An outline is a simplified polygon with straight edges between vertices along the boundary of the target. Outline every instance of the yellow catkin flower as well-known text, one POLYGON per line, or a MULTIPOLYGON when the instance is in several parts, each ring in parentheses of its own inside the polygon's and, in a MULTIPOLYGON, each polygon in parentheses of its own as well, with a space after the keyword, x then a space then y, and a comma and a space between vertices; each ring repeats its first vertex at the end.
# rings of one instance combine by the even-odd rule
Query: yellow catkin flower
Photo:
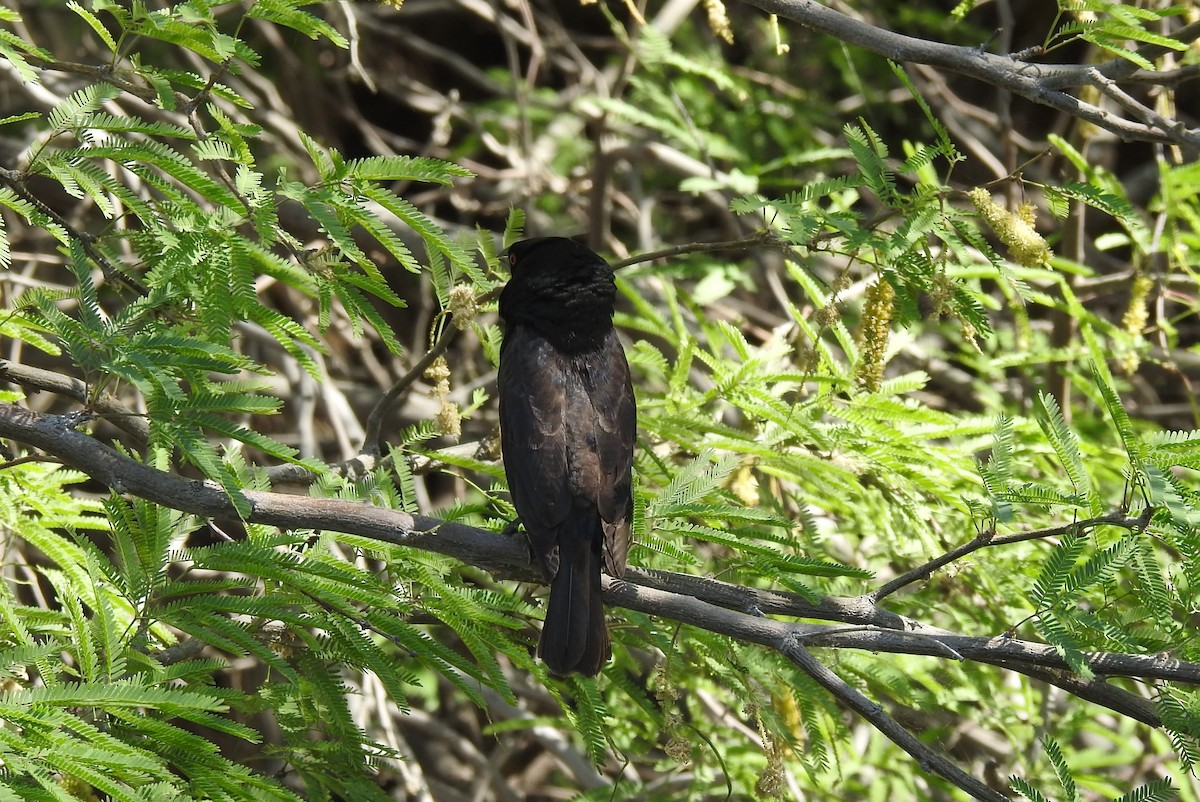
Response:
POLYGON ((985 222, 1007 248, 1013 261, 1024 266, 1033 267, 1045 264, 1053 254, 1046 241, 1038 234, 1031 221, 1032 211, 1027 210, 1019 214, 1014 214, 995 202, 988 191, 982 188, 975 188, 969 194, 970 199, 985 222))
POLYGON ((445 357, 438 357, 424 372, 424 377, 434 383, 433 395, 437 398, 443 398, 449 393, 449 379, 451 374, 445 357))
POLYGON ((831 289, 833 294, 837 294, 849 289, 853 282, 853 277, 848 269, 841 271, 836 275, 831 283, 831 289))
POLYGON ((867 289, 863 315, 856 338, 860 346, 860 359, 856 372, 856 379, 870 392, 877 390, 883 378, 885 356, 889 338, 895 295, 893 288, 885 279, 880 278, 867 289))
POLYGON ((664 751, 669 759, 676 764, 690 762, 692 747, 690 740, 681 734, 675 733, 669 739, 664 747, 664 751))
POLYGON ((1117 356, 1117 363, 1123 373, 1127 376, 1134 374, 1140 366, 1140 356, 1135 349, 1126 349, 1117 356))
MULTIPOLYGON (((690 761, 692 748, 691 741, 680 732, 683 725, 682 715, 676 711, 670 711, 664 717, 664 732, 669 734, 667 742, 664 746, 664 751, 670 759, 677 763, 684 763, 690 761)), ((664 695, 659 693, 660 701, 668 700, 671 704, 678 699, 677 691, 671 690, 664 695)))
POLYGON ((446 436, 456 439, 461 436, 461 414, 459 406, 455 403, 443 400, 435 419, 440 433, 446 436))
POLYGON ((755 786, 756 798, 762 799, 782 796, 785 785, 785 774, 783 756, 785 750, 778 737, 773 733, 767 731, 761 718, 757 718, 757 711, 754 711, 767 763, 757 779, 755 786))
POLYGON ((441 403, 435 419, 439 432, 443 435, 457 439, 461 434, 461 412, 459 406, 455 403, 448 401, 451 373, 445 357, 438 357, 426 370, 424 374, 425 378, 435 383, 430 394, 441 403))
POLYGON ((769 23, 772 33, 775 45, 775 49, 776 55, 784 55, 790 51, 790 45, 783 41, 779 23, 778 15, 772 14, 769 18, 769 23))
MULTIPOLYGON (((667 674, 665 665, 661 664, 655 669, 650 685, 654 690, 655 697, 661 706, 670 707, 677 703, 681 696, 680 691, 671 682, 667 674)), ((672 713, 666 716, 666 724, 670 725, 672 713)))
POLYGON ((1140 336, 1144 330, 1148 321, 1149 309, 1148 300, 1153 284, 1152 280, 1144 275, 1137 275, 1131 284, 1129 304, 1122 319, 1122 325, 1124 330, 1131 335, 1140 336))
POLYGON ((976 326, 968 320, 956 314, 959 323, 961 335, 964 341, 968 342, 972 346, 976 353, 983 354, 982 350, 978 342, 978 332, 976 326))
POLYGON ((729 44, 733 44, 734 40, 733 33, 724 3, 720 0, 705 0, 704 4, 707 12, 709 24, 714 33, 729 44))
POLYGON ((755 796, 761 799, 766 798, 781 797, 785 786, 785 777, 782 759, 777 749, 772 748, 767 751, 768 762, 759 776, 755 785, 755 796))
POLYGON ((772 696, 772 706, 776 714, 793 738, 798 741, 804 739, 805 735, 800 709, 792 693, 786 689, 772 696))
POLYGON ((1032 227, 1036 225, 1036 206, 1032 203, 1027 201, 1022 203, 1018 208, 1016 213, 1019 218, 1027 224, 1032 227))
POLYGON ((465 285, 457 285, 450 291, 448 308, 454 324, 457 329, 462 330, 469 328, 480 310, 474 294, 470 287, 465 285))
POLYGON ((754 473, 752 464, 746 463, 735 474, 730 484, 730 488, 742 503, 749 507, 757 507, 760 502, 757 479, 754 473))
POLYGON ((815 347, 806 343, 797 345, 795 361, 797 368, 804 373, 814 373, 820 365, 820 353, 815 347))
POLYGON ((817 308, 814 312, 813 319, 819 328, 827 328, 835 324, 840 319, 840 314, 837 308, 832 305, 817 308))
MULTIPOLYGON (((1153 283, 1149 277, 1138 274, 1131 283, 1129 303, 1122 319, 1122 327, 1129 335, 1140 340, 1146 327, 1149 317, 1149 298, 1153 283)), ((1121 368, 1128 376, 1135 373, 1140 365, 1140 356, 1135 346, 1130 345, 1117 357, 1121 368)))
POLYGON ((933 286, 929 294, 934 314, 940 316, 946 313, 954 296, 954 283, 944 272, 939 272, 933 276, 933 286))

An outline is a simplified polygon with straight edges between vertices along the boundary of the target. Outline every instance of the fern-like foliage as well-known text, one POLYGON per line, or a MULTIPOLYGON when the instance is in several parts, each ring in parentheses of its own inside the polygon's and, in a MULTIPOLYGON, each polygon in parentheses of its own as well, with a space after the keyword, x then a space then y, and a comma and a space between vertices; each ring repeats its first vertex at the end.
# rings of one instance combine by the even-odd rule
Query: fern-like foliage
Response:
MULTIPOLYGON (((1090 677, 1093 651, 1200 657, 1191 618, 1199 582, 1200 441, 1193 432, 1157 432, 1128 405, 1130 360, 1160 358, 1138 325, 1117 327, 1082 293, 1093 268, 1054 256, 1023 265, 962 201, 956 131, 899 66, 878 65, 911 94, 919 135, 900 142, 874 111, 848 125, 762 72, 735 70, 688 41, 709 38, 640 25, 634 35, 604 6, 626 62, 613 92, 529 94, 470 125, 490 149, 512 120, 551 162, 572 189, 598 154, 583 127, 603 119, 605 142, 625 138, 651 154, 637 180, 728 206, 756 231, 754 257, 706 250, 619 271, 617 320, 636 377, 639 417, 631 563, 794 594, 811 603, 865 593, 967 542, 988 544, 884 600, 886 610, 955 632, 1038 640, 1053 646, 1077 676, 1090 677), (1047 341, 1044 316, 1071 319, 1078 336, 1047 341), (686 165, 686 177, 658 172, 654 160, 686 165), (763 138, 779 146, 769 159, 757 158, 763 138)), ((84 406, 103 413, 92 433, 139 418, 121 449, 155 468, 217 482, 245 516, 252 490, 269 489, 262 463, 292 462, 320 474, 308 492, 503 530, 514 515, 489 439, 489 392, 502 338, 493 300, 504 273, 500 250, 524 236, 525 212, 512 209, 496 247, 499 214, 453 232, 416 199, 429 188, 463 187, 471 172, 432 155, 352 156, 297 130, 294 160, 274 152, 275 122, 251 101, 268 40, 358 47, 370 9, 292 0, 154 3, 72 0, 65 15, 105 64, 63 63, 13 31, 0 29, 0 57, 25 81, 70 64, 71 90, 47 110, 11 114, 0 126, 30 143, 0 177, 0 267, 21 263, 30 232, 57 275, 43 287, 18 280, 0 334, 85 382, 84 406), (446 405, 485 439, 477 449, 445 449, 443 422, 421 412, 385 433, 390 455, 361 473, 326 472, 301 436, 270 417, 300 396, 353 447, 325 344, 369 336, 364 369, 380 385, 450 328, 464 326, 446 405), (426 510, 427 472, 454 488, 445 509, 426 510), (53 186, 72 212, 41 202, 33 186, 53 186)), ((552 678, 532 654, 542 593, 440 556, 356 537, 195 518, 116 493, 97 499, 73 470, 15 459, 0 470, 0 527, 16 545, 0 598, 0 799, 389 799, 384 781, 404 758, 377 712, 431 707, 447 699, 512 706, 514 718, 488 721, 483 738, 562 724, 589 761, 636 760, 640 768, 579 798, 767 798, 765 777, 852 797, 916 799, 931 791, 911 770, 882 770, 891 748, 863 737, 836 699, 779 653, 650 614, 609 609, 614 659, 600 678, 552 678), (233 665, 254 665, 261 684, 234 691, 222 681, 233 665), (206 733, 258 750, 246 766, 228 758, 206 733), (639 769, 655 762, 686 769, 687 788, 639 769), (530 676, 545 688, 541 713, 524 711, 530 676)), ((841 650, 818 657, 883 707, 904 705, 930 745, 958 738, 954 716, 1046 752, 1011 788, 1030 799, 1076 799, 1095 784, 1072 750, 1087 714, 1040 720, 1041 685, 998 683, 994 668, 963 661, 841 650)), ((1050 135, 1054 155, 1076 170, 1076 181, 1036 187, 1053 217, 1081 205, 1114 224, 1096 245, 1130 254, 1131 267, 1174 293, 1194 270, 1196 166, 1162 164, 1155 220, 1143 214, 1119 181, 1071 141, 1050 135)), ((1151 28, 1168 12, 1091 0, 1066 4, 1049 46, 1083 40, 1138 64, 1137 43, 1168 46, 1151 28)), ((1147 683, 1181 765, 1200 757, 1200 708, 1190 688, 1147 683)), ((559 196, 531 200, 531 221, 568 228, 559 196)), ((1154 345, 1177 347, 1189 331, 1163 316, 1154 345)), ((1168 798, 1165 780, 1125 794, 1133 802, 1168 798)), ((1107 725, 1088 732, 1126 748, 1133 736, 1107 725)), ((633 207, 616 209, 610 230, 621 237, 633 207)))
MULTIPOLYGON (((0 191, 0 204, 61 244, 72 289, 30 288, 3 322, 4 334, 65 355, 88 385, 89 397, 132 396, 148 423, 143 456, 161 470, 191 469, 221 484, 241 514, 250 512, 243 488, 257 486, 241 451, 318 470, 322 466, 245 422, 275 413, 282 403, 271 389, 272 371, 245 348, 244 336, 264 337, 320 382, 321 335, 337 315, 358 333, 368 329, 398 355, 403 349, 378 305, 405 305, 367 250, 381 249, 414 274, 436 271, 447 290, 462 277, 486 281, 464 249, 415 206, 384 188, 398 181, 448 184, 471 175, 458 165, 430 158, 388 157, 347 160, 307 138, 317 176, 299 166, 269 178, 258 161, 259 126, 235 115, 247 103, 218 78, 256 67, 260 57, 211 3, 187 2, 152 9, 99 1, 67 6, 107 51, 129 57, 133 71, 83 85, 44 114, 15 115, 4 122, 39 126, 39 140, 0 191), (25 178, 51 181, 110 223, 99 235, 79 231, 22 189, 25 178), (309 253, 279 218, 280 204, 296 201, 327 237, 327 247, 309 253), (315 305, 313 318, 291 317, 260 301, 263 282, 276 282, 315 305), (165 113, 189 104, 188 115, 139 116, 118 105, 132 86, 145 87, 165 113), (151 63, 175 47, 210 65, 193 73, 151 63), (415 255, 401 240, 411 233, 427 252, 415 255)), ((440 561, 412 561, 376 551, 368 559, 408 566, 403 576, 359 568, 351 546, 251 527, 245 541, 209 547, 179 547, 199 522, 154 505, 112 497, 91 505, 64 507, 64 487, 81 476, 31 467, 0 476, 22 484, 23 508, 0 501, 0 514, 47 563, 41 583, 58 600, 56 613, 37 610, 4 590, 6 675, 15 681, 4 696, 6 757, 0 795, 64 799, 54 777, 69 778, 111 798, 299 799, 282 782, 230 761, 188 728, 208 728, 248 742, 262 737, 230 717, 251 707, 272 709, 284 735, 278 752, 306 783, 305 798, 384 798, 372 780, 374 764, 397 757, 373 743, 350 713, 348 676, 367 671, 399 705, 418 681, 413 665, 431 666, 477 701, 481 682, 513 699, 493 654, 515 648, 511 634, 527 609, 481 589, 454 590, 453 568, 440 561), (221 660, 172 661, 171 650, 202 643, 230 657, 250 656, 269 668, 273 679, 253 697, 211 687, 221 660), (418 606, 462 634, 463 653, 404 620, 418 606), (88 537, 107 530, 112 550, 100 550, 88 537), (419 600, 399 590, 429 585, 419 600)), ((242 11, 250 18, 346 46, 338 30, 294 0, 260 0, 242 11)), ((411 510, 416 500, 410 477, 393 497, 391 478, 380 475, 345 494, 368 493, 411 510)), ((53 62, 53 55, 32 47, 12 48, 5 30, 0 55, 27 73, 23 52, 53 62)), ((0 264, 11 260, 7 236, 0 230, 0 264)))
MULTIPOLYGON (((7 624, 0 658, 7 681, 0 703, 7 726, 0 730, 7 757, 3 785, 15 799, 57 798, 52 773, 72 777, 116 799, 138 800, 149 787, 157 787, 161 798, 188 798, 201 787, 210 798, 241 799, 248 793, 271 800, 298 800, 280 784, 224 758, 210 741, 185 728, 205 727, 248 742, 258 741, 259 734, 224 715, 233 709, 246 709, 248 699, 237 691, 213 689, 210 675, 222 665, 221 661, 195 660, 163 665, 153 654, 174 636, 151 611, 157 591, 165 585, 168 538, 175 533, 179 516, 153 505, 109 499, 102 507, 80 510, 77 499, 67 506, 66 488, 81 476, 32 465, 0 475, 0 483, 17 483, 29 505, 23 510, 0 504, 5 527, 19 527, 54 566, 47 576, 63 604, 55 614, 24 605, 6 586, 0 594, 0 609, 7 624), (117 565, 100 554, 86 535, 99 529, 110 532, 119 545, 117 565), (57 509, 60 520, 73 519, 79 540, 59 530, 43 529, 40 520, 57 509), (34 674, 39 685, 24 684, 34 674)), ((13 499, 11 485, 1 495, 13 499)))

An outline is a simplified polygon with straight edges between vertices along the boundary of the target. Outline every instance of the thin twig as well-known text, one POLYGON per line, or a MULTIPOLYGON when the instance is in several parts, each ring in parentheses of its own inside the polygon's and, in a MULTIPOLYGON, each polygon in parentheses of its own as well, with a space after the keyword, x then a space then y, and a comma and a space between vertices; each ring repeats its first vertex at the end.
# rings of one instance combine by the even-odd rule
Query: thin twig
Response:
MULTIPOLYGON (((371 411, 366 421, 363 454, 370 457, 378 457, 382 454, 383 444, 381 437, 382 424, 395 402, 439 357, 443 355, 456 336, 459 330, 454 325, 446 325, 436 342, 379 400, 371 411)), ((447 313, 447 323, 449 323, 449 313, 447 313)))
POLYGON ((890 740, 913 757, 922 769, 937 774, 977 799, 987 802, 1009 802, 1010 798, 968 774, 943 754, 926 745, 887 714, 880 705, 870 700, 813 656, 797 638, 788 638, 779 650, 806 674, 849 708, 860 715, 890 740))
POLYGON ((66 463, 58 457, 39 455, 41 454, 32 454, 13 459, 0 462, 0 471, 6 471, 10 469, 24 464, 35 463, 64 464, 66 463))
POLYGON ((1152 508, 1147 508, 1137 516, 1131 516, 1120 510, 1093 518, 1053 527, 1012 533, 1000 536, 989 530, 969 541, 891 580, 866 596, 875 603, 905 586, 922 579, 928 579, 933 572, 973 552, 986 547, 1002 545, 1031 540, 1080 533, 1102 525, 1111 525, 1133 530, 1144 529, 1153 513, 1152 508))
POLYGON ((633 256, 611 263, 611 267, 615 270, 636 264, 693 253, 698 253, 747 249, 765 244, 773 239, 772 235, 768 232, 760 232, 751 236, 734 240, 715 242, 697 242, 674 246, 633 256))
MULTIPOLYGON (((386 416, 395 402, 425 371, 436 359, 443 355, 458 334, 459 329, 454 323, 452 315, 448 310, 441 319, 443 327, 442 332, 434 344, 380 399, 371 411, 364 426, 365 432, 363 455, 372 458, 378 458, 382 453, 381 429, 386 416)), ((482 306, 497 298, 503 287, 496 287, 475 298, 476 306, 482 306)))
MULTIPOLYGON (((107 65, 99 66, 59 60, 44 60, 32 54, 26 54, 25 58, 34 66, 45 71, 58 72, 85 76, 93 80, 105 82, 148 103, 154 103, 158 97, 157 90, 132 70, 115 70, 107 65)), ((188 98, 181 93, 174 92, 176 103, 181 106, 187 103, 188 98)))
POLYGON ((1170 120, 1131 96, 1126 92, 1114 81, 1106 77, 1096 68, 1089 72, 1089 77, 1094 85, 1104 94, 1112 99, 1128 111, 1155 126, 1167 130, 1186 130, 1182 122, 1170 120))
POLYGON ((78 243, 87 255, 101 270, 106 280, 112 283, 122 283, 141 296, 148 295, 148 289, 139 281, 113 265, 95 245, 95 239, 91 234, 79 230, 74 227, 55 211, 30 192, 25 185, 25 175, 21 172, 0 167, 0 182, 9 188, 23 200, 37 208, 38 212, 46 216, 78 243))

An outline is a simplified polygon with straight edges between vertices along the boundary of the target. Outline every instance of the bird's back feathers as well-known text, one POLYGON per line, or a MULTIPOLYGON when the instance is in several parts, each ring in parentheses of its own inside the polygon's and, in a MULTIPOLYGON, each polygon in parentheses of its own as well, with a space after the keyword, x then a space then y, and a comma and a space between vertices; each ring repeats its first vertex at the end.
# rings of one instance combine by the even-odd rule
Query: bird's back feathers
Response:
POLYGON ((615 576, 623 575, 629 540, 631 511, 631 466, 636 427, 636 414, 628 364, 612 323, 615 294, 612 271, 600 257, 571 240, 551 238, 516 243, 510 250, 513 276, 499 299, 505 327, 498 375, 502 448, 511 496, 552 591, 538 652, 553 673, 597 673, 611 653, 601 600, 601 566, 615 576))

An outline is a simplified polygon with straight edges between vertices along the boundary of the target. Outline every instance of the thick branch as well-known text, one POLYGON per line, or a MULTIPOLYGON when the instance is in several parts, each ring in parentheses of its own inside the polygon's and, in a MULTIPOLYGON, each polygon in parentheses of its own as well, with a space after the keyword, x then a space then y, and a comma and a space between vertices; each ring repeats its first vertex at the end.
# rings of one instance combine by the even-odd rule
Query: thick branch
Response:
POLYGON ((872 605, 866 595, 852 599, 824 598, 816 605, 793 597, 789 594, 750 588, 691 576, 629 568, 624 582, 612 582, 606 595, 606 602, 725 634, 742 641, 770 646, 782 637, 799 637, 807 646, 861 649, 876 652, 922 655, 986 663, 1054 684, 1084 699, 1156 727, 1162 723, 1147 700, 1103 681, 1104 676, 1125 676, 1140 679, 1164 679, 1200 685, 1200 664, 1185 663, 1163 655, 1131 655, 1103 653, 1088 655, 1089 665, 1099 678, 1088 681, 1074 674, 1052 646, 1014 639, 965 636, 916 622, 872 605), (795 624, 762 617, 762 611, 857 624, 851 627, 795 624), (900 629, 888 628, 896 621, 903 622, 900 629))
MULTIPOLYGON (((764 642, 753 634, 765 626, 775 638, 787 634, 802 636, 807 644, 970 659, 997 664, 1027 663, 1045 668, 1066 670, 1067 665, 1051 646, 1016 639, 961 636, 875 607, 867 596, 847 599, 823 597, 816 604, 790 593, 751 588, 700 577, 630 567, 624 581, 607 586, 606 600, 757 643, 764 642), (637 585, 646 593, 659 593, 657 604, 671 599, 703 606, 644 607, 619 590, 637 585), (853 624, 855 629, 784 623, 765 617, 764 612, 853 624), (737 632, 714 625, 707 617, 715 610, 737 618, 737 632)), ((444 554, 502 576, 540 582, 540 573, 532 569, 524 542, 471 526, 373 506, 363 503, 248 490, 243 492, 252 507, 247 521, 291 529, 319 529, 354 534, 385 542, 444 554)), ((80 418, 74 415, 45 415, 14 405, 0 404, 0 436, 41 449, 116 491, 206 518, 238 518, 237 511, 223 489, 211 482, 190 479, 160 471, 124 456, 74 427, 80 418)), ((1089 664, 1098 675, 1125 676, 1200 684, 1200 665, 1163 656, 1099 653, 1088 656, 1089 664)))
POLYGON ((101 414, 114 425, 136 438, 139 444, 144 444, 149 439, 149 427, 144 416, 123 404, 118 399, 106 393, 94 398, 90 397, 87 385, 81 380, 52 371, 0 359, 0 378, 35 391, 46 391, 75 401, 101 414))
MULTIPOLYGON (((1052 646, 1013 638, 964 636, 910 619, 874 605, 869 595, 850 598, 824 597, 815 603, 791 593, 747 587, 705 578, 663 571, 651 571, 630 567, 624 579, 643 587, 694 599, 760 620, 766 613, 852 624, 855 628, 810 626, 800 631, 807 644, 885 652, 947 656, 998 665, 1019 670, 1017 664, 1055 670, 1070 670, 1068 665, 1052 646)), ((1099 653, 1089 656, 1089 666, 1097 675, 1169 680, 1200 684, 1200 664, 1190 664, 1162 655, 1137 655, 1099 653)), ((687 620, 686 610, 678 610, 683 620, 687 620)), ((668 611, 667 617, 680 618, 668 611)))
MULTIPOLYGON (((253 510, 246 520, 287 529, 319 529, 350 533, 393 544, 409 546, 452 556, 503 576, 537 576, 529 566, 527 550, 521 542, 476 528, 354 502, 253 491, 244 492, 253 510)), ((189 479, 155 469, 119 454, 116 450, 73 428, 80 418, 73 415, 44 415, 13 405, 0 404, 0 435, 46 451, 116 492, 136 496, 164 506, 206 518, 238 519, 239 515, 223 488, 211 482, 189 479)))
MULTIPOLYGON (((981 799, 1005 799, 960 771, 952 762, 922 744, 881 710, 812 657, 807 647, 835 647, 972 660, 1027 674, 1122 714, 1155 726, 1162 725, 1151 705, 1142 698, 1099 680, 1085 680, 1073 674, 1052 646, 1004 638, 969 637, 934 628, 878 608, 868 596, 851 599, 822 599, 815 603, 798 596, 666 572, 630 569, 625 581, 604 577, 606 603, 695 626, 779 651, 919 760, 921 764, 981 799), (851 628, 781 621, 764 616, 764 611, 853 623, 851 628)), ((501 576, 539 582, 523 542, 478 528, 353 502, 245 490, 252 511, 246 520, 287 529, 318 529, 338 531, 448 555, 501 576)), ((74 415, 45 415, 14 405, 0 405, 0 436, 41 449, 114 490, 207 518, 233 518, 238 516, 226 493, 216 484, 175 476, 132 460, 73 427, 82 419, 74 415)), ((1124 676, 1200 684, 1200 665, 1158 655, 1094 654, 1085 656, 1097 676, 1124 676)))

